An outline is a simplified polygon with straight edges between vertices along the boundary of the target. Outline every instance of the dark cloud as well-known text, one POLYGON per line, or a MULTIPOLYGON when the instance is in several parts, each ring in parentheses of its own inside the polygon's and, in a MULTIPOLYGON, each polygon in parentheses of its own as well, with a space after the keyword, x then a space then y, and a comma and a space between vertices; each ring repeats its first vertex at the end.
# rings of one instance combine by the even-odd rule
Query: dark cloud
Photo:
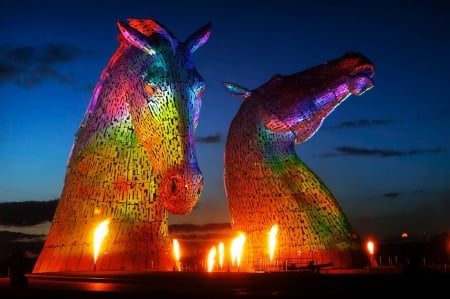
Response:
POLYGON ((216 246, 221 243, 228 247, 232 240, 235 236, 230 223, 209 223, 201 225, 189 224, 179 224, 169 225, 169 232, 172 239, 177 239, 180 243, 184 257, 196 257, 196 260, 202 260, 212 246, 216 246))
MULTIPOLYGON (((384 126, 393 124, 399 122, 391 119, 376 119, 372 120, 364 119, 359 120, 349 121, 343 121, 336 125, 325 125, 322 129, 326 130, 329 129, 354 129, 371 127, 378 126, 384 126)), ((414 122, 418 120, 422 121, 424 120, 428 121, 440 119, 444 118, 448 118, 450 115, 450 108, 444 107, 432 113, 416 116, 414 119, 408 120, 414 122)))
POLYGON ((182 234, 178 233, 172 233, 170 237, 187 242, 196 242, 200 241, 206 243, 216 243, 219 241, 227 241, 232 238, 232 232, 231 230, 229 231, 212 232, 208 233, 186 233, 182 234))
POLYGON ((425 193, 426 191, 422 189, 418 189, 411 192, 416 194, 420 193, 425 193))
POLYGON ((373 120, 359 119, 361 120, 351 121, 344 121, 335 126, 327 126, 323 129, 338 129, 359 128, 363 128, 371 126, 389 125, 390 124, 394 123, 396 121, 386 119, 384 120, 373 120))
POLYGON ((388 193, 385 193, 383 196, 387 198, 395 198, 400 196, 400 193, 396 192, 392 192, 388 193))
POLYGON ((16 202, 12 202, 0 203, 0 225, 21 226, 31 226, 42 223, 48 221, 52 221, 54 213, 55 212, 58 200, 53 200, 49 201, 36 201, 16 202))
POLYGON ((7 272, 7 259, 10 257, 12 253, 19 251, 24 253, 26 257, 33 258, 37 257, 43 245, 46 235, 31 235, 22 233, 5 231, 0 231, 0 277, 7 272))
MULTIPOLYGON (((383 197, 388 198, 395 198, 399 197, 406 192, 388 192, 384 194, 383 193, 383 197)), ((417 194, 423 193, 427 192, 424 190, 418 189, 408 192, 405 193, 412 195, 417 194)))
POLYGON ((2 61, 0 56, 0 84, 10 81, 13 81, 12 77, 13 78, 20 76, 21 70, 13 65, 9 64, 4 61, 2 61))
POLYGON ((342 156, 365 156, 380 157, 384 158, 389 157, 408 156, 412 156, 422 154, 438 154, 443 153, 448 151, 441 149, 420 149, 416 150, 416 149, 404 151, 391 150, 381 149, 370 149, 354 147, 344 146, 336 147, 335 152, 322 154, 321 157, 327 158, 331 157, 342 156))
MULTIPOLYGON (((394 198, 399 198, 405 196, 411 196, 423 193, 430 193, 430 191, 422 190, 418 189, 416 190, 400 192, 396 192, 390 191, 392 192, 387 192, 381 195, 382 197, 387 198, 393 199, 394 198)), ((377 199, 373 197, 369 197, 365 199, 368 201, 372 201, 377 199)))
POLYGON ((439 115, 441 115, 450 116, 450 108, 444 108, 439 111, 439 115))
POLYGON ((450 201, 448 197, 438 199, 431 199, 427 202, 423 202, 415 209, 406 211, 402 210, 388 214, 370 215, 361 216, 358 214, 352 215, 348 215, 353 226, 361 236, 366 236, 370 235, 376 237, 380 240, 387 240, 391 238, 399 238, 402 232, 406 232, 412 237, 417 237, 426 235, 429 237, 448 231, 449 226, 448 213, 450 209, 450 201))
POLYGON ((194 245, 198 243, 204 244, 207 248, 210 244, 227 241, 232 238, 232 231, 230 223, 208 223, 203 225, 187 224, 175 224, 169 225, 169 232, 172 238, 176 238, 187 246, 193 247, 197 247, 200 245, 194 245))
POLYGON ((441 119, 448 119, 450 116, 450 108, 448 107, 444 107, 432 113, 424 114, 419 115, 418 118, 420 120, 425 120, 427 121, 441 119))
POLYGON ((15 47, 0 46, 0 84, 12 83, 25 88, 30 88, 39 84, 44 80, 49 79, 54 79, 62 83, 70 84, 74 82, 73 77, 69 74, 64 74, 57 69, 58 65, 75 61, 80 57, 86 55, 81 49, 72 45, 61 43, 50 43, 38 48, 29 46, 15 47))
POLYGON ((218 231, 231 229, 231 224, 229 223, 211 223, 207 224, 200 225, 190 224, 174 224, 169 226, 169 232, 172 233, 193 232, 218 231))
POLYGON ((201 143, 220 143, 221 141, 221 135, 222 134, 218 133, 214 135, 196 137, 196 142, 201 143))
POLYGON ((14 65, 20 66, 24 66, 33 64, 36 62, 34 62, 36 54, 36 49, 32 47, 28 46, 22 46, 24 47, 20 47, 9 49, 10 50, 4 49, 2 49, 1 53, 5 52, 4 53, 4 58, 3 59, 14 65))

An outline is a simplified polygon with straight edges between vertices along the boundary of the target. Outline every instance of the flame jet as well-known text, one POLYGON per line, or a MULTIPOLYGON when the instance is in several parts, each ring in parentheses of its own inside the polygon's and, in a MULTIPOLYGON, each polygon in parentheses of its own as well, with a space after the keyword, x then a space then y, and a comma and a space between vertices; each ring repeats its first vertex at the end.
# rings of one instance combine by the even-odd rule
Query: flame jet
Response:
POLYGON ((199 119, 203 91, 207 86, 193 64, 192 54, 207 41, 210 35, 210 23, 203 26, 182 42, 178 40, 162 25, 151 19, 131 19, 126 23, 119 20, 119 46, 101 75, 78 131, 70 154, 62 193, 44 246, 32 272, 88 271, 93 269, 91 253, 93 245, 91 236, 96 223, 101 219, 110 218, 108 238, 104 240, 96 265, 97 270, 107 271, 112 270, 133 271, 146 270, 172 270, 173 260, 170 252, 171 244, 168 231, 168 213, 183 215, 189 214, 199 199, 203 186, 203 178, 196 159, 194 135, 199 119))
POLYGON ((246 260, 255 262, 268 257, 264 251, 268 247, 266 233, 274 223, 278 223, 277 248, 277 259, 300 258, 321 263, 332 263, 336 267, 349 268, 367 265, 367 258, 361 248, 361 244, 353 232, 347 219, 333 195, 317 175, 302 162, 296 154, 294 146, 308 140, 318 131, 324 120, 334 109, 351 95, 360 95, 373 87, 374 66, 364 55, 349 52, 339 58, 298 73, 287 75, 276 75, 256 89, 252 90, 224 81, 225 89, 232 94, 244 99, 230 126, 227 138, 224 159, 225 168, 224 180, 233 231, 243 231, 248 239, 246 260))

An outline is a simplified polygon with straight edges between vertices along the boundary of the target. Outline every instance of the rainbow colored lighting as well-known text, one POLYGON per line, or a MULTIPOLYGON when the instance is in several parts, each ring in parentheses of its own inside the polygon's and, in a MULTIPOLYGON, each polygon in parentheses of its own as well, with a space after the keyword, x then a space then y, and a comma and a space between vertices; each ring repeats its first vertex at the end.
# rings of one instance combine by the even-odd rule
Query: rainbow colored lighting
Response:
POLYGON ((119 21, 119 46, 101 75, 75 138, 74 144, 70 153, 63 189, 46 241, 33 270, 34 273, 47 272, 75 271, 108 270, 132 271, 141 270, 171 270, 174 263, 168 229, 168 213, 183 215, 189 214, 199 199, 203 185, 203 178, 196 159, 194 133, 198 122, 205 83, 195 68, 191 55, 208 40, 210 33, 210 23, 199 29, 183 42, 178 41, 165 27, 151 19, 132 19, 125 23, 119 21), (95 253, 95 266, 92 257, 93 247, 92 230, 104 218, 109 219, 109 233, 95 253))
POLYGON ((339 58, 292 75, 277 75, 256 89, 250 90, 231 83, 225 83, 226 88, 231 94, 245 99, 230 126, 226 143, 224 180, 227 194, 232 227, 234 231, 245 233, 247 240, 243 260, 247 261, 247 265, 241 265, 251 270, 263 260, 269 260, 267 233, 274 224, 278 225, 276 248, 276 258, 284 262, 291 260, 292 263, 307 264, 311 261, 316 264, 325 264, 332 263, 333 267, 346 268, 360 267, 367 264, 367 258, 358 239, 352 230, 348 221, 335 198, 321 180, 296 154, 294 146, 306 141, 318 131, 326 117, 341 103, 351 95, 360 95, 373 87, 374 66, 367 58, 357 53, 348 53, 339 58))

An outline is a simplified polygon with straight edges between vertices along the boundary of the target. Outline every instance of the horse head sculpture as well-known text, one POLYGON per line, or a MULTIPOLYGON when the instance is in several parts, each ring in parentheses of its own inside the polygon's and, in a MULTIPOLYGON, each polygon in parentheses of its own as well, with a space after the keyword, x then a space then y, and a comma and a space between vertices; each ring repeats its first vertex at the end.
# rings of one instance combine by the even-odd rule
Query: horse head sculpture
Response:
POLYGON ((278 258, 285 259, 298 257, 300 251, 302 258, 317 262, 331 263, 336 267, 353 267, 362 265, 366 260, 345 216, 332 194, 323 183, 297 156, 294 146, 309 139, 318 131, 326 117, 340 104, 351 95, 360 95, 373 87, 374 65, 365 57, 358 53, 348 53, 339 58, 298 73, 287 75, 276 75, 256 89, 251 90, 225 81, 225 88, 232 94, 245 99, 230 126, 226 144, 224 177, 232 228, 247 234, 249 260, 257 261, 265 258, 267 247, 267 235, 273 225, 278 225, 278 258))
POLYGON ((118 21, 120 45, 101 75, 79 129, 69 158, 63 191, 47 238, 33 272, 48 272, 89 270, 96 269, 106 270, 171 269, 173 264, 169 253, 170 247, 168 235, 168 212, 180 215, 189 214, 199 199, 203 184, 203 178, 196 159, 194 135, 198 122, 205 83, 193 64, 192 54, 207 41, 210 35, 210 23, 199 29, 183 42, 178 41, 169 30, 154 20, 131 19, 128 23, 118 21), (93 259, 91 250, 94 245, 93 230, 105 218, 109 221, 108 234, 103 240, 103 253, 93 259))
MULTIPOLYGON (((132 123, 139 141, 146 149, 155 172, 161 175, 158 191, 163 204, 171 213, 184 215, 189 213, 197 201, 201 192, 203 179, 197 163, 194 142, 194 134, 198 123, 201 105, 202 95, 205 88, 205 83, 194 67, 191 56, 209 37, 209 24, 202 28, 194 34, 184 43, 180 43, 166 30, 157 24, 135 20, 131 20, 129 26, 119 21, 119 27, 125 40, 135 47, 135 51, 141 51, 142 61, 129 71, 129 80, 125 80, 127 93, 125 97, 130 113, 132 123), (150 35, 153 31, 159 33, 150 35), (151 35, 152 39, 146 38, 151 35), (155 42, 156 37, 160 40, 155 42)), ((124 65, 134 63, 130 61, 124 65)))

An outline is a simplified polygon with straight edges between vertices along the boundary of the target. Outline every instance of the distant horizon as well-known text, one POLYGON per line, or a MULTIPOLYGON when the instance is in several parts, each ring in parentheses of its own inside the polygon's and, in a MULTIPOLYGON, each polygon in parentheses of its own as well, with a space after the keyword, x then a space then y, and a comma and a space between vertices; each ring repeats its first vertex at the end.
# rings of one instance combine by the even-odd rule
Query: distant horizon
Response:
MULTIPOLYGON (((443 225, 441 230, 437 225, 432 231, 417 231, 406 229, 400 229, 398 228, 396 232, 388 233, 390 230, 390 222, 389 217, 397 219, 398 215, 384 216, 380 219, 361 218, 349 218, 350 224, 353 229, 358 235, 361 241, 372 239, 380 241, 387 241, 395 239, 401 239, 403 233, 407 233, 410 239, 422 239, 427 238, 444 233, 449 233, 449 230, 443 225), (363 227, 370 227, 370 230, 364 230, 363 227), (377 223, 382 224, 377 228, 377 223)), ((10 204, 14 206, 23 205, 29 203, 35 210, 40 203, 44 204, 55 201, 57 203, 60 199, 53 199, 46 201, 34 201, 10 202, 0 203, 0 216, 0 231, 5 231, 18 232, 33 235, 47 235, 51 224, 51 219, 48 219, 49 214, 47 210, 47 219, 41 221, 34 219, 35 224, 27 225, 20 225, 11 223, 7 224, 2 213, 27 215, 20 211, 5 211, 5 206, 10 204)), ((221 221, 202 223, 195 222, 196 216, 189 215, 183 216, 177 216, 169 214, 169 232, 171 227, 180 227, 184 226, 188 228, 205 228, 216 225, 231 225, 229 219, 225 219, 221 221)), ((27 220, 19 217, 14 217, 15 221, 17 220, 27 224, 27 220)), ((409 220, 405 219, 405 224, 409 220)), ((411 221, 415 219, 409 219, 411 221)))

